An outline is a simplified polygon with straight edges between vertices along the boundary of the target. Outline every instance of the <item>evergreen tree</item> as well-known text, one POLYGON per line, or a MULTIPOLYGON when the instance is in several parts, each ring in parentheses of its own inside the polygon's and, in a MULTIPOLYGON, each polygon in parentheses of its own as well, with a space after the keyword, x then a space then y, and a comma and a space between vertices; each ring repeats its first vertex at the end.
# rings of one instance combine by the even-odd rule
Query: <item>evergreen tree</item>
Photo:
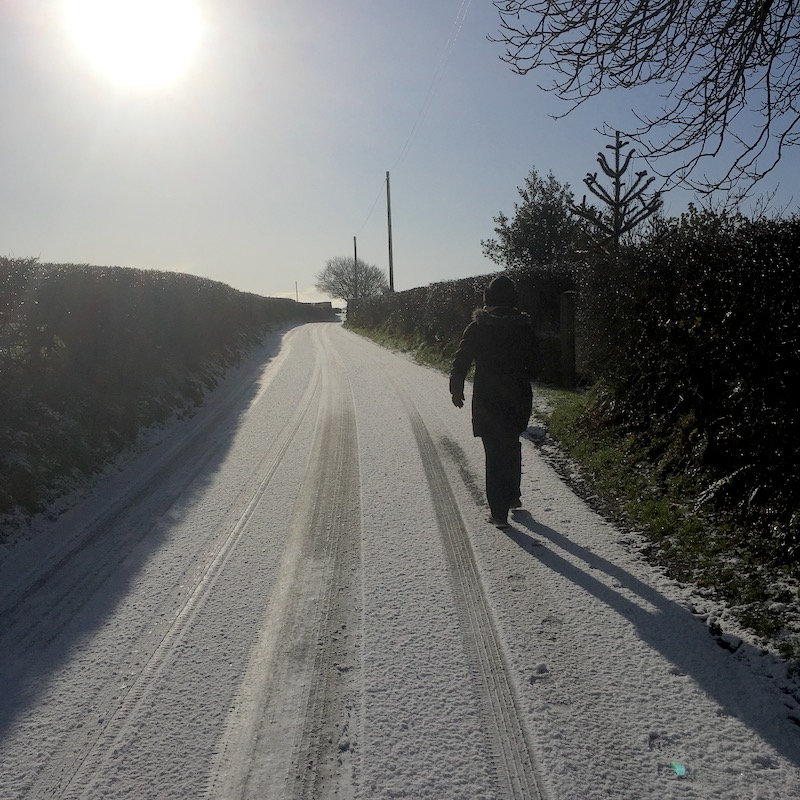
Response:
POLYGON ((597 159, 602 171, 611 181, 611 188, 607 189, 599 183, 598 173, 588 173, 584 181, 591 193, 605 205, 605 211, 587 205, 585 195, 580 206, 572 205, 572 211, 588 223, 590 237, 594 244, 603 247, 611 246, 613 250, 617 251, 623 237, 660 209, 663 203, 659 191, 648 198, 646 192, 655 179, 647 176, 647 170, 634 172, 632 184, 628 185, 625 179, 635 152, 633 148, 623 155, 623 150, 631 144, 623 139, 617 130, 614 143, 605 147, 613 151, 613 165, 609 163, 604 153, 600 152, 597 159))
POLYGON ((543 179, 534 166, 526 178, 524 187, 517 188, 522 202, 515 203, 513 220, 501 212, 494 218, 496 238, 481 241, 483 253, 495 263, 508 269, 539 267, 570 259, 583 237, 582 225, 574 212, 573 196, 568 184, 560 184, 551 172, 543 179))

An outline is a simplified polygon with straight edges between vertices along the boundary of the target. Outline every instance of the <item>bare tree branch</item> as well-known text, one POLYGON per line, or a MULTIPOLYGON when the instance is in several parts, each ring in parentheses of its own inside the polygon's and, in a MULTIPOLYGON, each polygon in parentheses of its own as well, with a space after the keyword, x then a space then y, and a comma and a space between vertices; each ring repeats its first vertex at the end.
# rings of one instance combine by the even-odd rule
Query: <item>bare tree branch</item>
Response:
POLYGON ((704 194, 720 189, 740 189, 743 194, 775 168, 786 149, 800 142, 800 33, 799 0, 590 0, 493 0, 500 16, 500 34, 491 40, 505 45, 504 59, 518 75, 544 71, 551 73, 553 82, 542 87, 567 102, 570 111, 604 91, 653 85, 659 89, 662 107, 656 115, 638 114, 639 127, 624 134, 637 143, 639 152, 654 172, 664 178, 666 187, 680 183, 704 194), (713 159, 716 172, 712 177, 703 172, 713 159))

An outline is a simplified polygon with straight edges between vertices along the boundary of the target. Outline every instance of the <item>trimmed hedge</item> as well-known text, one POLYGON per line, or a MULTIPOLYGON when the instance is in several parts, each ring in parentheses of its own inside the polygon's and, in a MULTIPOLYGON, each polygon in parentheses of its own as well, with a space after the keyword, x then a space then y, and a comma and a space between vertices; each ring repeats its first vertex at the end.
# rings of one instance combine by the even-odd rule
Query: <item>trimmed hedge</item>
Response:
POLYGON ((183 274, 113 267, 101 268, 84 265, 39 264, 36 260, 0 258, 0 514, 19 509, 30 513, 40 508, 58 482, 76 472, 89 474, 133 441, 141 428, 171 415, 174 410, 198 403, 228 365, 253 347, 269 329, 294 319, 321 319, 321 311, 288 299, 266 298, 234 290, 225 284, 183 274))
POLYGON ((800 409, 794 382, 800 371, 800 219, 750 221, 745 218, 694 212, 662 225, 649 240, 588 274, 581 292, 586 333, 586 354, 594 374, 603 380, 607 405, 614 419, 636 431, 680 435, 683 445, 683 468, 707 470, 709 483, 703 498, 737 514, 739 521, 766 535, 783 559, 795 556, 800 543, 800 409))

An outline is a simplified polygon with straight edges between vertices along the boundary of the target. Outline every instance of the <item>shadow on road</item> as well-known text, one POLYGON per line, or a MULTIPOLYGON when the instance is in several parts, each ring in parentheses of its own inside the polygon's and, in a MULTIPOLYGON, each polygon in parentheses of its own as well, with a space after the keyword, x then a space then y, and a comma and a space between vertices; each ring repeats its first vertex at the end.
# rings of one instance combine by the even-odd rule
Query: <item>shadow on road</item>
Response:
POLYGON ((744 641, 738 649, 735 657, 721 647, 697 621, 686 608, 664 597, 661 593, 610 561, 575 543, 559 532, 535 520, 528 511, 515 513, 513 526, 505 532, 520 548, 543 564, 607 605, 626 619, 635 627, 642 641, 662 655, 689 677, 728 714, 739 719, 779 753, 796 765, 800 765, 800 722, 787 711, 785 716, 775 713, 774 703, 765 704, 763 692, 752 690, 752 673, 737 662, 738 657, 750 662, 762 656, 761 652, 744 641), (621 590, 637 595, 645 604, 640 605, 592 575, 589 570, 605 573, 621 590), (585 563, 586 570, 559 555, 554 547, 585 563))
MULTIPOLYGON (((175 446, 163 443, 133 460, 146 468, 131 478, 127 470, 108 481, 115 495, 104 508, 91 498, 66 512, 45 534, 53 550, 39 553, 42 563, 29 566, 30 575, 20 577, 19 585, 3 586, 0 595, 0 741, 27 709, 42 701, 52 676, 110 620, 139 578, 140 572, 169 537, 170 530, 204 493, 228 455, 243 416, 259 392, 259 378, 265 366, 281 351, 282 339, 293 325, 269 336, 248 358, 228 388, 225 380, 218 391, 210 394, 192 419, 180 422, 175 446)), ((137 667, 139 656, 132 655, 132 668, 137 667)))

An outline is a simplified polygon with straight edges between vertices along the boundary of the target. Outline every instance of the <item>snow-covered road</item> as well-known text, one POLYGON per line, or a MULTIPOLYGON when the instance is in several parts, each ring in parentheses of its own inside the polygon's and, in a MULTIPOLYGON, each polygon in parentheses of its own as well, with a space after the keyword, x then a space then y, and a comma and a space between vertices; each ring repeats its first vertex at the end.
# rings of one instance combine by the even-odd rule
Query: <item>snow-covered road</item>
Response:
POLYGON ((265 798, 269 800, 407 798, 687 800, 800 798, 800 712, 778 661, 745 640, 731 653, 709 634, 689 589, 669 581, 640 557, 638 540, 603 521, 566 487, 529 441, 523 441, 525 510, 504 533, 485 523, 482 447, 471 435, 469 411, 451 406, 445 378, 332 324, 302 325, 277 336, 219 388, 198 414, 163 431, 71 510, 0 553, 0 789, 1 798, 265 798))

